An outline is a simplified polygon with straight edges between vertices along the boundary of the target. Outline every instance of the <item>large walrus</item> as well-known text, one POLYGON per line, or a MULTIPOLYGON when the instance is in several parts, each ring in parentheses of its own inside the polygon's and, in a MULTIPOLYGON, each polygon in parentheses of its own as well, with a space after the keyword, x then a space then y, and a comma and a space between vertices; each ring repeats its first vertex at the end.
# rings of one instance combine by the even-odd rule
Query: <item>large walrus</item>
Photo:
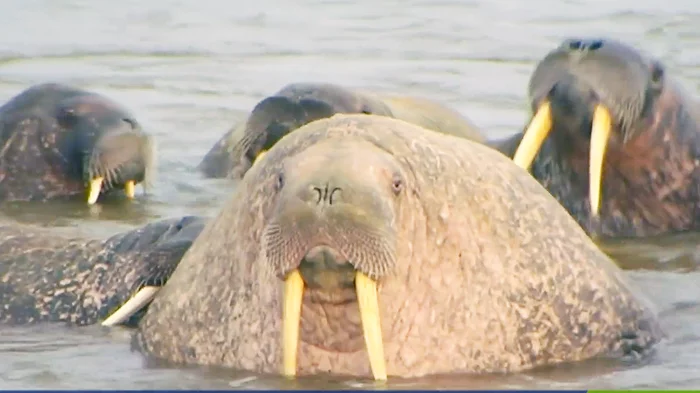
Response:
POLYGON ((567 39, 539 62, 529 82, 529 96, 534 115, 525 131, 514 136, 499 147, 519 165, 532 170, 532 174, 559 200, 590 235, 608 237, 640 237, 700 228, 700 133, 697 103, 675 83, 662 63, 621 42, 605 39, 567 39))
POLYGON ((123 189, 128 197, 134 198, 134 185, 138 183, 148 184, 154 170, 154 145, 152 139, 126 109, 102 95, 77 88, 55 83, 47 83, 33 86, 20 93, 0 108, 0 201, 33 201, 84 195, 90 205, 95 203, 100 194, 123 189))
POLYGON ((258 103, 245 120, 230 130, 216 143, 199 164, 199 168, 207 177, 240 179, 258 157, 263 154, 281 138, 290 132, 314 120, 329 117, 337 113, 359 113, 381 115, 401 119, 429 129, 467 138, 481 142, 485 141, 477 127, 459 113, 444 105, 424 98, 372 93, 373 92, 355 90, 328 83, 291 83, 258 103))
POLYGON ((265 373, 316 374, 417 377, 430 374, 510 372, 607 355, 616 356, 644 354, 664 335, 653 312, 628 284, 622 272, 594 243, 547 191, 503 154, 476 142, 438 133, 387 116, 337 115, 307 124, 279 141, 242 179, 232 199, 202 232, 146 312, 135 338, 135 345, 152 357, 176 364, 214 365, 265 373))
POLYGON ((163 285, 180 261, 185 252, 204 227, 205 218, 187 215, 186 217, 160 220, 140 228, 115 235, 105 240, 90 239, 54 233, 47 229, 15 224, 0 225, 0 323, 14 325, 48 322, 65 322, 78 325, 86 325, 104 321, 106 325, 124 324, 133 325, 142 314, 137 312, 149 299, 142 300, 136 308, 126 312, 121 308, 116 316, 110 316, 135 293, 142 289, 140 297, 156 292, 152 289, 163 285))

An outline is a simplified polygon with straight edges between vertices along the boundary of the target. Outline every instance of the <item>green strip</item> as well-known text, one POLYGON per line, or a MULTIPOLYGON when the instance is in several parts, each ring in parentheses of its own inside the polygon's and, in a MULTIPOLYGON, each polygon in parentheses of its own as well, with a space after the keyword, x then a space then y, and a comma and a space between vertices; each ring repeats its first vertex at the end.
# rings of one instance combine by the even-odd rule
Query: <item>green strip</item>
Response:
POLYGON ((633 392, 658 393, 662 393, 685 392, 700 392, 700 390, 588 390, 589 393, 602 393, 625 392, 633 392))

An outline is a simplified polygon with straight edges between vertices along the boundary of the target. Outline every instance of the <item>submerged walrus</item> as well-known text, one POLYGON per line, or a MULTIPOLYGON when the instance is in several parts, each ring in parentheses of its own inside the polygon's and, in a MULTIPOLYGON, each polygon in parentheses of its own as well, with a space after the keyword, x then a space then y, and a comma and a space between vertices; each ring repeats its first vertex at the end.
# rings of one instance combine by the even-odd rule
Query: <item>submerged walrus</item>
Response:
POLYGON ((14 224, 0 225, 0 323, 14 325, 48 322, 66 322, 78 325, 89 325, 105 320, 105 325, 124 323, 128 325, 135 323, 142 313, 130 319, 149 299, 127 312, 121 311, 115 316, 109 315, 141 289, 139 298, 155 292, 152 287, 159 287, 167 280, 192 242, 204 227, 205 219, 201 217, 188 216, 181 218, 160 220, 140 228, 115 235, 106 240, 98 240, 59 235, 46 229, 14 224))
POLYGON ((524 133, 516 135, 499 148, 525 168, 532 167, 532 173, 567 209, 590 235, 640 237, 700 228, 700 138, 696 103, 672 80, 663 64, 618 41, 598 39, 568 39, 548 54, 537 66, 529 82, 529 93, 534 116, 524 133))
POLYGON ((450 373, 516 372, 536 367, 606 355, 645 354, 663 335, 654 313, 628 285, 623 274, 544 188, 501 153, 473 141, 433 132, 397 119, 371 115, 336 115, 304 126, 278 142, 242 179, 232 199, 206 227, 148 309, 135 336, 135 345, 150 356, 177 364, 217 365, 263 373, 353 375, 385 379, 388 375, 406 377, 450 373))
POLYGON ((154 145, 152 139, 126 109, 105 97, 96 93, 56 83, 34 85, 13 98, 0 108, 0 201, 29 201, 53 199, 85 194, 89 204, 95 203, 100 194, 122 189, 130 199, 134 197, 134 186, 139 183, 148 184, 154 168, 154 145))
POLYGON ((430 100, 414 97, 383 95, 354 90, 329 83, 292 83, 258 103, 245 121, 228 131, 210 150, 199 165, 199 169, 208 177, 240 179, 255 161, 259 157, 284 136, 296 129, 314 120, 326 118, 338 113, 359 113, 381 115, 401 119, 435 131, 451 134, 481 142, 485 141, 477 127, 457 112, 446 106, 430 100))

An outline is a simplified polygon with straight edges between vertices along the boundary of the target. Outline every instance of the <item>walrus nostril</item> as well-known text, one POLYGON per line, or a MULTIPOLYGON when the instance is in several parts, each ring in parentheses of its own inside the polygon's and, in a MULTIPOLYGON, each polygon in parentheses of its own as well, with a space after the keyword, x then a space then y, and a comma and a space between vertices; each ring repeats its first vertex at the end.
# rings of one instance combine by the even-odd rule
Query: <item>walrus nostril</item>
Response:
POLYGON ((311 188, 315 193, 316 200, 315 201, 316 204, 322 204, 326 203, 330 205, 334 204, 341 193, 342 189, 338 187, 332 187, 327 184, 322 188, 315 186, 311 188))
POLYGON ((334 202, 334 196, 336 196, 336 192, 337 193, 339 197, 341 190, 341 189, 337 187, 333 187, 329 195, 329 203, 331 206, 334 202))
POLYGON ((574 50, 580 50, 583 44, 582 43, 580 40, 571 40, 568 45, 569 49, 574 50))
POLYGON ((568 42, 568 48, 573 51, 594 51, 600 49, 603 45, 603 41, 599 39, 587 40, 581 40, 575 39, 577 40, 572 40, 568 42))
POLYGON ((313 187, 313 190, 317 192, 317 197, 316 204, 320 204, 323 199, 323 194, 324 194, 322 189, 318 187, 313 187))

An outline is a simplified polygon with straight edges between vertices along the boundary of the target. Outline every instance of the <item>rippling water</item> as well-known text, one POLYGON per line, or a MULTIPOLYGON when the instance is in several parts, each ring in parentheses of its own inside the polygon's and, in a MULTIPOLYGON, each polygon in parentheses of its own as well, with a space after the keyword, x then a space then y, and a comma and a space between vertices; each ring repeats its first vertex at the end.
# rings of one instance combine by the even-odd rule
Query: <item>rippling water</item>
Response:
MULTIPOLYGON (((578 34, 618 37, 662 58, 693 95, 700 79, 700 16, 696 0, 667 0, 663 2, 632 0, 607 1, 539 0, 524 2, 497 0, 282 1, 166 0, 109 2, 104 0, 0 0, 0 101, 5 101, 31 84, 49 81, 67 82, 106 94, 129 107, 158 139, 160 176, 149 194, 128 205, 46 207, 6 206, 1 213, 21 221, 49 225, 77 232, 106 235, 164 217, 189 214, 214 215, 233 187, 225 182, 203 179, 194 168, 215 141, 261 98, 294 81, 321 81, 429 97, 449 104, 473 120, 489 137, 503 137, 520 128, 527 117, 525 87, 535 62, 567 35, 578 34)), ((631 367, 595 362, 505 377, 465 378, 431 378, 419 381, 391 381, 391 387, 456 387, 473 388, 674 387, 697 388, 700 384, 700 286, 698 241, 686 237, 670 243, 666 240, 640 248, 621 243, 614 246, 625 268, 646 268, 628 273, 655 303, 670 334, 647 365, 631 367)), ((305 387, 372 388, 366 381, 311 378, 293 382, 226 371, 161 369, 146 366, 139 354, 130 352, 126 330, 50 327, 2 329, 0 344, 0 388, 252 388, 305 387)))

